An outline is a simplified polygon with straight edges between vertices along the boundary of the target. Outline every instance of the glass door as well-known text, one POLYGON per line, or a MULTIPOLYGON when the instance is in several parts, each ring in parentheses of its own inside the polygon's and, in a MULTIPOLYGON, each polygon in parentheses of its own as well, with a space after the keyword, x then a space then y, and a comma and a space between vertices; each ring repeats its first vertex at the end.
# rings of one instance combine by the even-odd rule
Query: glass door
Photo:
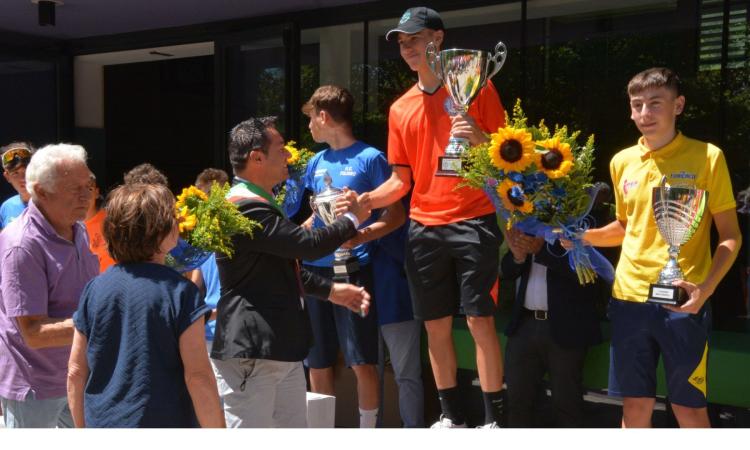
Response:
MULTIPOLYGON (((63 91, 59 88, 61 72, 65 71, 56 56, 46 56, 4 53, 0 50, 0 97, 3 106, 0 110, 0 147, 15 141, 26 141, 38 147, 55 142, 63 138, 68 138, 68 130, 64 128, 67 117, 61 109, 66 106, 63 102, 63 91)), ((0 202, 6 198, 16 194, 11 185, 3 178, 0 182, 0 202)))
POLYGON ((293 24, 289 24, 240 33, 216 41, 217 103, 216 149, 222 154, 225 165, 229 169, 226 153, 227 133, 238 123, 250 117, 277 116, 277 127, 286 139, 297 139, 299 119, 294 106, 299 103, 299 75, 298 62, 299 32, 293 24))

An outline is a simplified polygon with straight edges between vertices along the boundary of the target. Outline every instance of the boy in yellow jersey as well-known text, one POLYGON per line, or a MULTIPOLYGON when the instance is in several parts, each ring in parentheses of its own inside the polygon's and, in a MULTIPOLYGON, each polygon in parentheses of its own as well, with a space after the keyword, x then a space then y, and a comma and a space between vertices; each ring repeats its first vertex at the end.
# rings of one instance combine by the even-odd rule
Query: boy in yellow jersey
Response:
POLYGON ((680 427, 710 427, 706 406, 706 367, 711 308, 705 303, 736 258, 741 242, 730 178, 723 153, 714 145, 687 138, 676 129, 675 123, 685 104, 677 75, 667 68, 651 68, 634 76, 628 84, 631 118, 642 135, 635 146, 622 150, 613 157, 610 168, 616 200, 616 220, 601 228, 588 230, 583 237, 591 245, 605 247, 622 245, 608 312, 612 327, 609 385, 609 395, 624 397, 622 427, 649 427, 655 399, 656 371, 659 355, 664 360, 669 398, 680 427), (685 274, 685 280, 673 282, 689 293, 689 301, 678 307, 646 303, 650 283, 654 283, 667 260, 667 245, 658 231, 653 215, 651 193, 665 175, 670 186, 685 185, 706 190, 708 194, 707 210, 693 238, 680 249, 679 263, 685 274), (712 220, 718 230, 719 240, 712 259, 710 245, 710 233, 712 220))

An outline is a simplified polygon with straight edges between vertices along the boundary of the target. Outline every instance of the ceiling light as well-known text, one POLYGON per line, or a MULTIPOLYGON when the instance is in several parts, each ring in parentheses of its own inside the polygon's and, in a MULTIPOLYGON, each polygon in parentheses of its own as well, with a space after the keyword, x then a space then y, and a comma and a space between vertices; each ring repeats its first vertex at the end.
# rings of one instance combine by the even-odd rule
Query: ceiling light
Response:
POLYGON ((62 0, 31 0, 31 3, 38 5, 38 20, 40 26, 54 26, 56 22, 55 19, 55 9, 57 5, 62 5, 64 4, 62 0))

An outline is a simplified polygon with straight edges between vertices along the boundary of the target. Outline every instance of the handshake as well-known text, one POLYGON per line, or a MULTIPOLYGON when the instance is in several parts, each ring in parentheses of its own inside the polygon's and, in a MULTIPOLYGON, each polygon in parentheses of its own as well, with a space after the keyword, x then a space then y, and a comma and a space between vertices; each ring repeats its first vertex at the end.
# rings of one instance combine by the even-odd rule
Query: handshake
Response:
POLYGON ((367 198, 367 192, 361 196, 354 191, 344 187, 336 200, 335 207, 335 218, 348 212, 354 215, 358 219, 359 223, 362 223, 370 217, 371 213, 369 202, 360 200, 364 197, 367 198))
MULTIPOLYGON (((360 200, 360 196, 354 191, 347 188, 337 189, 329 187, 311 199, 311 206, 313 210, 325 224, 329 225, 343 214, 352 214, 360 224, 367 220, 371 214, 371 209, 369 202, 360 200)), ((328 298, 331 302, 347 308, 363 317, 369 313, 370 294, 363 288, 353 284, 340 282, 334 283, 328 298)), ((334 274, 347 274, 342 278, 348 282, 348 274, 358 271, 358 265, 356 256, 352 256, 349 249, 353 246, 347 243, 335 252, 334 267, 334 274), (338 266, 342 270, 337 270, 338 266)), ((311 226, 311 220, 307 222, 307 226, 311 226)))
MULTIPOLYGON (((310 198, 310 205, 314 214, 326 225, 330 225, 342 215, 349 213, 356 217, 358 223, 360 224, 367 220, 371 214, 370 202, 362 199, 369 199, 368 193, 360 195, 346 187, 342 189, 332 188, 330 188, 317 194, 310 198)), ((308 229, 312 227, 313 215, 302 225, 308 229)))

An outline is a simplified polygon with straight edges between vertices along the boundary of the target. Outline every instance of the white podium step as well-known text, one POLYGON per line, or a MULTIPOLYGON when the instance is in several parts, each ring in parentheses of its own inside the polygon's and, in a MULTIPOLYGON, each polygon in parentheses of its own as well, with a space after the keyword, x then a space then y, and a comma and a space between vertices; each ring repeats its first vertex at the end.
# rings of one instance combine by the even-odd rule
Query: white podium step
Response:
POLYGON ((334 428, 335 424, 335 397, 327 395, 307 392, 307 416, 308 428, 334 428))

